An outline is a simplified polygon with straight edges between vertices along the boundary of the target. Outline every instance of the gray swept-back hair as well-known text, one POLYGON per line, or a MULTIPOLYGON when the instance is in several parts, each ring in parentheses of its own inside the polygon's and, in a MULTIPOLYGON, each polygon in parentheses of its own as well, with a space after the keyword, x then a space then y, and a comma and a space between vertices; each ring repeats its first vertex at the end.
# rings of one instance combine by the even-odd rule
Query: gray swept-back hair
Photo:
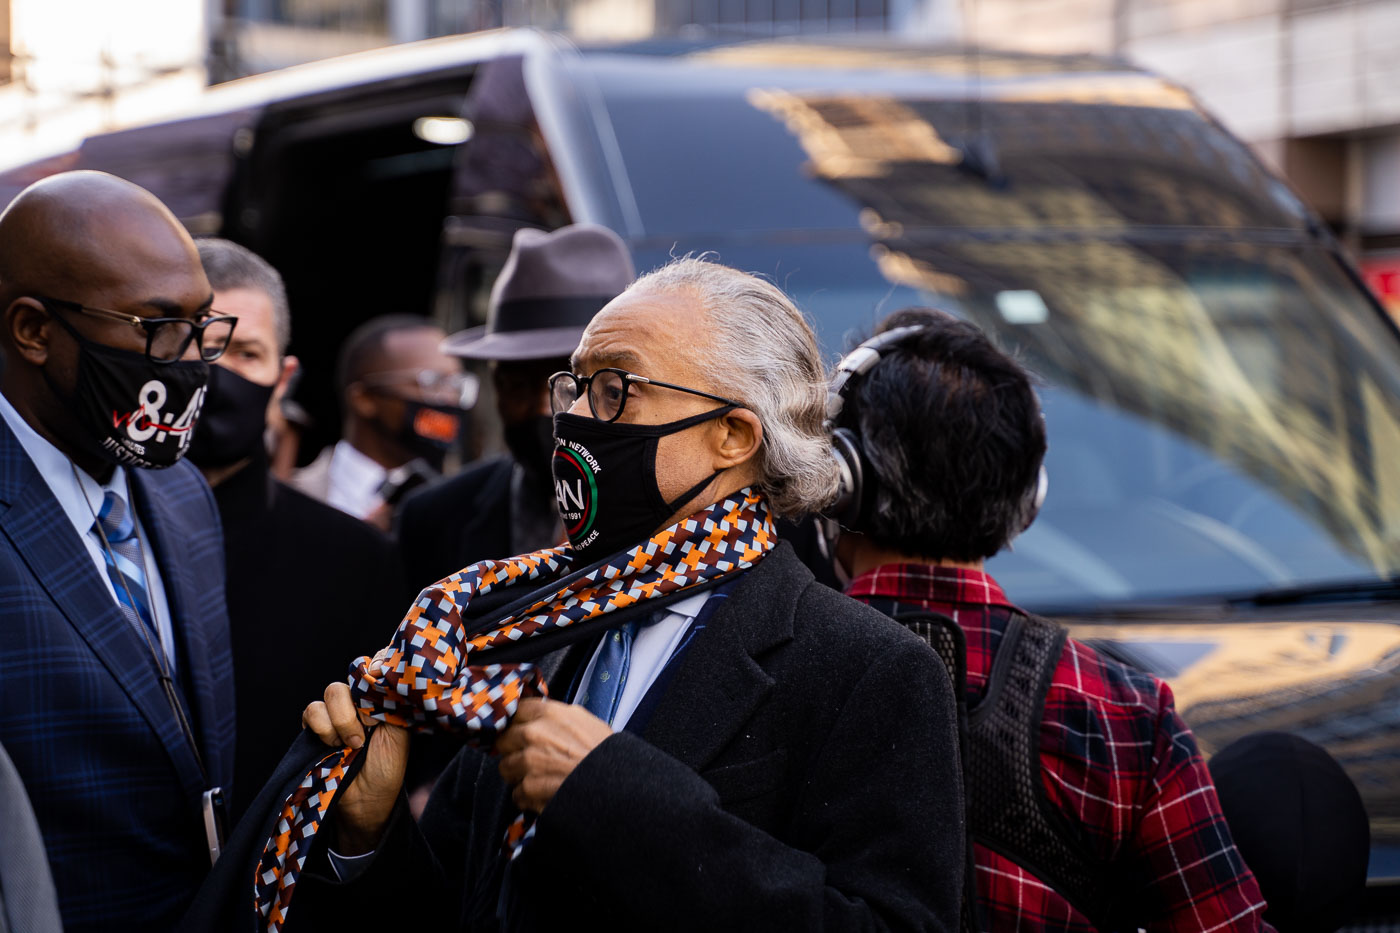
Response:
POLYGON ((201 260, 212 289, 218 291, 249 289, 262 292, 271 301, 278 354, 285 355, 291 340, 291 318, 286 290, 282 277, 270 263, 241 245, 221 238, 209 237, 195 240, 201 260))
POLYGON ((627 291, 687 291, 699 298, 705 310, 705 338, 696 345, 697 358, 716 392, 741 402, 758 416, 764 431, 759 455, 760 482, 774 512, 786 518, 816 512, 835 498, 839 478, 824 425, 827 378, 813 331, 799 309, 778 287, 762 278, 701 258, 686 256, 639 277, 627 291))

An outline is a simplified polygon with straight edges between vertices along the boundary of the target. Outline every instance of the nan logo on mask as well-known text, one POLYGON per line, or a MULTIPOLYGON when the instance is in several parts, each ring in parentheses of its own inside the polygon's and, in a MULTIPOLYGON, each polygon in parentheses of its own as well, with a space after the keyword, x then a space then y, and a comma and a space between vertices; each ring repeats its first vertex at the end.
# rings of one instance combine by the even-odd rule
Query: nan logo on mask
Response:
POLYGON ((575 551, 610 555, 641 543, 672 520, 679 509, 701 493, 723 470, 708 475, 669 502, 659 488, 656 471, 659 440, 731 411, 731 406, 677 421, 656 425, 605 422, 589 417, 562 412, 554 417, 555 452, 552 466, 559 509, 567 536, 575 551))
POLYGON ((558 507, 567 536, 576 550, 583 550, 599 536, 594 526, 597 516, 598 492, 597 475, 602 472, 602 468, 586 446, 576 441, 559 441, 554 454, 553 470, 558 507))

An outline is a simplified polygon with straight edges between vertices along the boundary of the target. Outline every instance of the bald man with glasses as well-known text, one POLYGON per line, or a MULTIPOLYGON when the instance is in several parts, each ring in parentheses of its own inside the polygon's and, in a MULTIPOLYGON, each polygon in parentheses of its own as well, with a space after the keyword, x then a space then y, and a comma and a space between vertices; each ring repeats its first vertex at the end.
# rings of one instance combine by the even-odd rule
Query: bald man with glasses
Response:
POLYGON ((26 188, 0 217, 0 342, 5 364, 0 383, 0 602, 5 608, 0 653, 0 739, 28 791, 52 868, 65 931, 170 930, 210 866, 222 796, 231 782, 234 740, 234 701, 219 522, 210 489, 184 457, 202 408, 210 363, 221 355, 235 330, 236 318, 219 314, 192 239, 159 200, 135 185, 101 173, 72 171, 26 188))

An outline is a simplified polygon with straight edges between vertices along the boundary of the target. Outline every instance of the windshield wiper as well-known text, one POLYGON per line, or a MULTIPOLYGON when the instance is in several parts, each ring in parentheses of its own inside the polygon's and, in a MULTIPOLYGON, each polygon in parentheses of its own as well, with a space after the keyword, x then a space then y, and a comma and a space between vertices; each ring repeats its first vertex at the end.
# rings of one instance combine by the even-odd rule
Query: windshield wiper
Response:
POLYGON ((1273 606, 1350 601, 1379 601, 1400 599, 1400 578, 1373 578, 1364 580, 1336 581, 1311 585, 1265 589, 1252 593, 1228 597, 1224 601, 1231 605, 1273 606))

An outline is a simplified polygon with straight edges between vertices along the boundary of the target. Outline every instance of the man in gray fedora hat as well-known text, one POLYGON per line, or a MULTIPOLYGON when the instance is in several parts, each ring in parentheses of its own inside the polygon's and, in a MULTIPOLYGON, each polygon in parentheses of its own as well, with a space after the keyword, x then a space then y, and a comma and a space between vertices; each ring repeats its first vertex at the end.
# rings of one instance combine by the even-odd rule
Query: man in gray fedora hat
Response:
POLYGON ((487 324, 450 335, 442 345, 445 353, 467 359, 489 361, 508 455, 479 461, 452 478, 411 497, 400 507, 398 530, 409 585, 413 591, 479 560, 534 550, 563 541, 550 468, 554 442, 547 381, 552 373, 569 368, 569 359, 592 316, 630 284, 636 275, 627 247, 613 231, 594 224, 575 224, 550 232, 526 228, 516 233, 511 252, 491 292, 487 324))

